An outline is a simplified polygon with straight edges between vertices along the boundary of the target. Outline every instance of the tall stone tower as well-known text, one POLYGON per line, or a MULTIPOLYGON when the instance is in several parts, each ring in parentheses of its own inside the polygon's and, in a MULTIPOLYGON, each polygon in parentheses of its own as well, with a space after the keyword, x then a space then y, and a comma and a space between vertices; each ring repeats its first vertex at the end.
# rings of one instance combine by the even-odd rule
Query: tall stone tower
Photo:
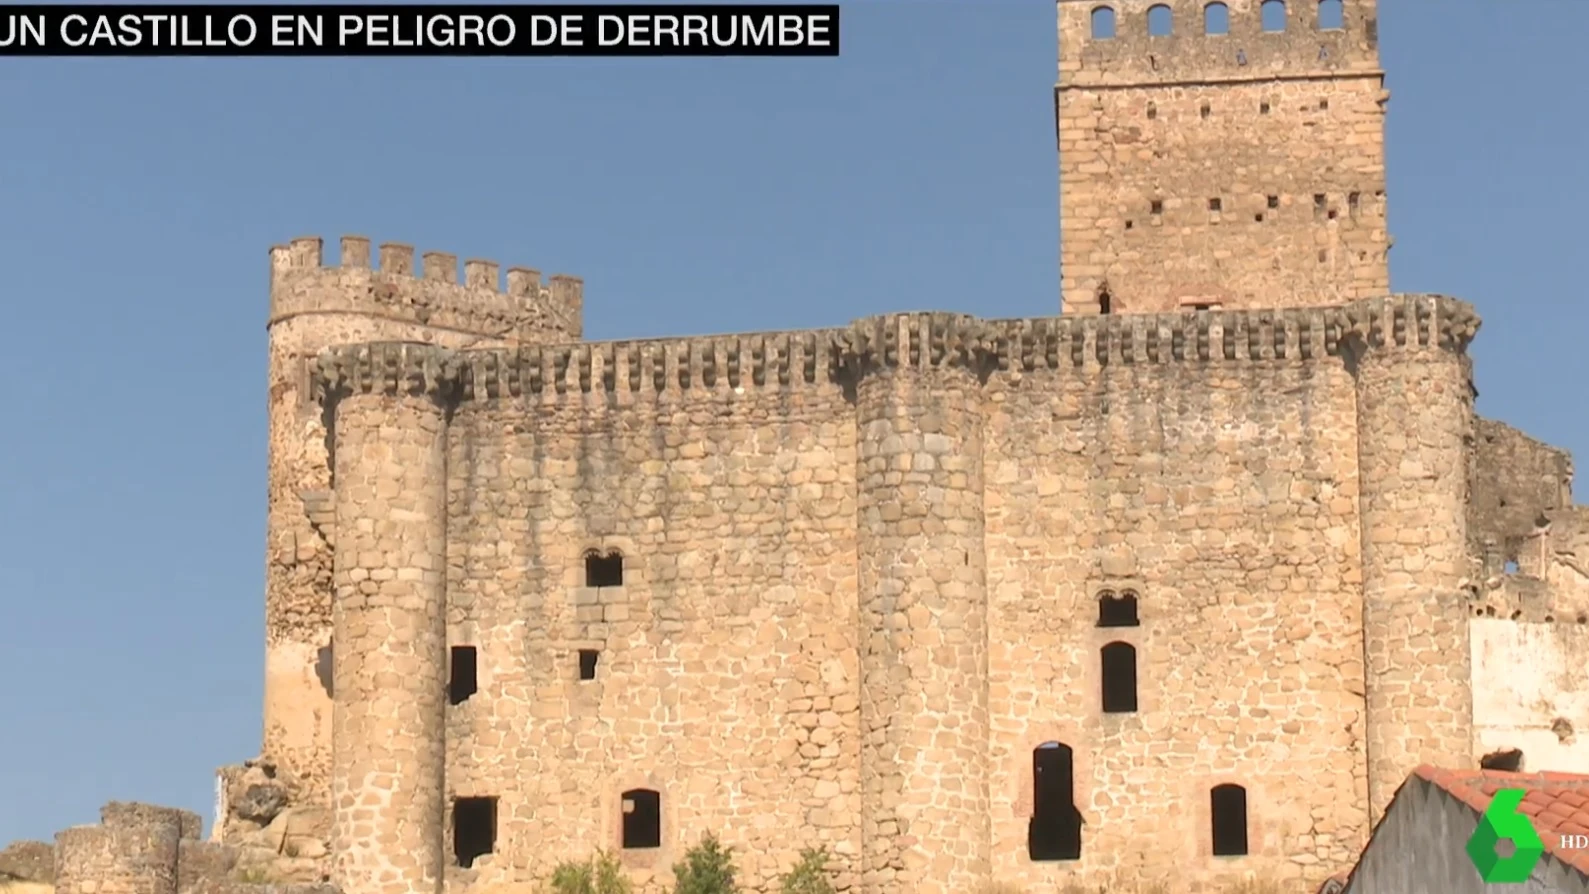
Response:
POLYGON ((1136 313, 1219 307, 1227 309, 1337 304, 1388 292, 1383 119, 1387 97, 1379 64, 1376 1, 1368 0, 1057 0, 1060 51, 1055 100, 1060 169, 1062 310, 1074 313, 1136 313))

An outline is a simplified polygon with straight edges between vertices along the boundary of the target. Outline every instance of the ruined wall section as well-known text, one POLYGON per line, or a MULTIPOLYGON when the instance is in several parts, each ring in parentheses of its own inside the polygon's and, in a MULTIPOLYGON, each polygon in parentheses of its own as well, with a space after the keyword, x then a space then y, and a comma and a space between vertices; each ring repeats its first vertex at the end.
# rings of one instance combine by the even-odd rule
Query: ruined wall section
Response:
POLYGON ((1506 424, 1478 417, 1475 421, 1474 445, 1471 454, 1472 490, 1468 510, 1469 534, 1475 556, 1480 557, 1486 577, 1504 572, 1507 563, 1520 563, 1535 557, 1524 556, 1525 548, 1554 510, 1571 506, 1572 459, 1568 451, 1543 443, 1506 424))
POLYGON ((582 283, 576 278, 555 275, 544 285, 537 271, 511 267, 503 280, 498 263, 466 260, 460 281, 457 257, 441 252, 424 252, 416 275, 414 248, 390 242, 379 247, 379 265, 373 265, 370 240, 360 237, 342 237, 338 262, 331 267, 318 237, 301 238, 271 250, 268 399, 269 425, 266 597, 266 657, 263 754, 276 764, 295 801, 322 804, 328 798, 331 708, 331 562, 334 522, 324 411, 308 394, 308 364, 320 351, 333 345, 385 340, 421 342, 457 348, 578 339, 581 332, 582 283))
POLYGON ((1319 29, 1315 2, 1293 2, 1286 31, 1262 31, 1258 0, 1231 0, 1228 34, 1205 34, 1202 2, 1059 0, 1060 66, 1055 94, 1061 194, 1062 301, 1066 312, 1145 313, 1208 305, 1237 308, 1338 304, 1389 292, 1383 129, 1386 98, 1377 56, 1377 18, 1372 0, 1347 0, 1343 29, 1319 29), (1168 7, 1174 30, 1163 37, 1149 33, 1149 7, 1168 7), (1091 19, 1098 8, 1114 11, 1114 36, 1094 39, 1091 19))
POLYGON ((1101 887, 1234 885, 1249 875, 1317 884, 1366 842, 1365 728, 1354 387, 1339 352, 1340 321, 1333 310, 1108 316, 1005 323, 1002 371, 989 382, 986 458, 994 877, 1037 891, 1101 887), (1033 751, 1048 743, 1067 745, 1073 753, 1074 801, 1082 822, 1080 861, 1034 862, 1027 837, 1036 806, 1033 751), (1250 857, 1212 857, 1210 790, 1223 783, 1247 789, 1250 857), (1137 711, 1104 713, 1101 649, 1114 642, 1135 648, 1137 711), (1099 628, 1100 592, 1136 594, 1140 626, 1099 628))
POLYGON ((855 433, 829 333, 783 333, 639 342, 561 345, 465 353, 459 359, 459 394, 448 432, 448 645, 476 650, 476 688, 447 709, 448 889, 457 892, 530 884, 557 863, 605 847, 619 852, 643 893, 669 889, 672 863, 709 830, 737 849, 743 888, 770 892, 804 846, 827 845, 838 861, 840 887, 853 888, 859 837, 855 433), (496 798, 494 851, 463 867, 454 861, 455 803, 460 798, 496 798), (660 793, 661 847, 622 850, 623 796, 638 789, 660 793), (622 556, 621 586, 587 587, 585 554, 622 556), (580 650, 596 653, 594 679, 581 679, 580 650))
POLYGON ((1524 771, 1589 773, 1589 677, 1589 619, 1553 618, 1551 622, 1523 621, 1487 617, 1471 620, 1474 757, 1511 749, 1522 750, 1524 771))

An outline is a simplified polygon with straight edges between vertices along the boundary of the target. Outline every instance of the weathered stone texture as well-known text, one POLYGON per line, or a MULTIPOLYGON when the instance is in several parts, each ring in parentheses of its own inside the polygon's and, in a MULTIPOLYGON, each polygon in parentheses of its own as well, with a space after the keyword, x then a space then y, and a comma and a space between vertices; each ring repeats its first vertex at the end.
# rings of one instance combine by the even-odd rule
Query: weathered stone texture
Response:
POLYGON ((403 894, 440 885, 443 861, 440 833, 443 791, 446 648, 445 601, 446 517, 446 412, 423 382, 414 393, 392 397, 352 393, 335 397, 334 482, 337 496, 333 620, 335 690, 331 790, 335 819, 333 830, 333 880, 344 894, 403 894))
POLYGON ((58 894, 176 894, 178 849, 181 838, 179 825, 171 823, 151 823, 142 825, 82 826, 62 830, 56 837, 57 858, 55 887, 58 894))
POLYGON ((1337 304, 1387 293, 1388 278, 1383 124, 1386 98, 1377 57, 1377 25, 1372 0, 1347 0, 1344 30, 1318 30, 1312 3, 1295 3, 1285 32, 1262 32, 1258 0, 1230 0, 1228 34, 1205 35, 1201 1, 1123 0, 1110 4, 1063 0, 1059 4, 1060 64, 1055 96, 1061 191, 1062 301, 1067 312, 1099 312, 1101 291, 1108 292, 1112 313, 1158 312, 1193 306, 1258 307, 1337 304), (1173 10, 1172 34, 1149 35, 1148 8, 1158 4, 1173 10), (1093 38, 1092 17, 1100 6, 1116 10, 1114 37, 1093 38))
POLYGON ((306 394, 307 366, 317 353, 330 345, 385 340, 424 342, 454 347, 499 345, 578 338, 582 330, 582 283, 574 277, 554 276, 543 286, 537 271, 512 267, 501 284, 497 263, 467 260, 460 283, 456 256, 433 252, 424 254, 421 275, 415 276, 413 248, 393 243, 380 246, 378 269, 372 269, 370 240, 349 235, 341 240, 339 266, 325 266, 320 238, 301 238, 272 250, 269 335, 269 457, 267 525, 265 727, 263 750, 281 769, 281 782, 310 802, 323 803, 329 798, 331 697, 325 671, 331 634, 331 549, 313 499, 329 491, 328 439, 321 408, 306 394))
POLYGON ((1421 764, 1461 767, 1472 757, 1472 698, 1465 581, 1471 567, 1467 534, 1468 452, 1473 430, 1471 366, 1464 352, 1477 328, 1477 317, 1465 306, 1418 297, 1362 303, 1350 308, 1349 357, 1357 378, 1359 487, 1361 497, 1363 626, 1368 667, 1369 801, 1374 818, 1379 818, 1411 768, 1421 764))
POLYGON ((1476 417, 1470 474, 1472 491, 1468 505, 1468 531, 1474 553, 1484 559, 1484 575, 1501 573, 1507 563, 1518 563, 1527 551, 1525 545, 1553 511, 1571 506, 1572 461, 1566 451, 1540 442, 1503 423, 1476 417))

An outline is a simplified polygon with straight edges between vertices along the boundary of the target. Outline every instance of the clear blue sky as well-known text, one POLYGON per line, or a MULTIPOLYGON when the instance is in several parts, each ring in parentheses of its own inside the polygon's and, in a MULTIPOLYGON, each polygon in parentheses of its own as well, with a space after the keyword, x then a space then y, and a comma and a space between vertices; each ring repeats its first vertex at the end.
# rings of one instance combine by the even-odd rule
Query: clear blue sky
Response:
MULTIPOLYGON (((0 843, 92 820, 105 799, 142 799, 210 812, 213 767, 255 755, 261 728, 267 247, 297 235, 354 233, 586 277, 587 336, 598 339, 831 325, 893 309, 957 309, 997 317, 1057 314, 1057 193, 1051 96, 1056 56, 1052 2, 869 2, 845 7, 844 56, 835 60, 0 60, 0 260, 9 343, 0 355, 7 402, 0 475, 0 843)), ((1382 11, 1383 58, 1390 75, 1389 184, 1394 289, 1449 293, 1477 303, 1486 321, 1477 344, 1482 411, 1589 457, 1582 257, 1589 192, 1580 43, 1589 30, 1589 4, 1575 0, 1391 0, 1382 11)))

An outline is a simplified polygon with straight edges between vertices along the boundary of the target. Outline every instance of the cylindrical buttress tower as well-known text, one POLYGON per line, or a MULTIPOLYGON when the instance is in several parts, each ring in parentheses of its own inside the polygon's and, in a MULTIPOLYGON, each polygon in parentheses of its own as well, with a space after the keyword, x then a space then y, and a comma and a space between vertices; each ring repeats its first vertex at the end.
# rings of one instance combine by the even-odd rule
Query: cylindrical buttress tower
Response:
POLYGON ((977 370, 983 359, 974 319, 944 314, 910 314, 869 320, 852 327, 846 362, 857 376, 859 579, 862 656, 863 891, 955 892, 973 889, 988 878, 990 838, 987 750, 988 734, 986 587, 983 526, 981 390, 977 370))
POLYGON ((1462 579, 1467 572, 1466 502, 1468 494, 1466 440, 1473 423, 1471 365, 1465 353, 1479 322, 1470 306, 1449 298, 1409 295, 1363 302, 1346 307, 1346 342, 1356 381, 1367 701, 1368 790, 1371 822, 1377 822, 1409 772, 1422 763, 1462 767, 1472 761, 1471 659, 1462 579))
POLYGON ((443 875, 446 646, 445 587, 447 403, 453 390, 450 353, 422 345, 384 344, 343 349, 322 359, 320 372, 327 399, 334 404, 333 482, 337 530, 333 572, 334 698, 332 726, 333 880, 345 894, 413 894, 440 891, 443 875))

